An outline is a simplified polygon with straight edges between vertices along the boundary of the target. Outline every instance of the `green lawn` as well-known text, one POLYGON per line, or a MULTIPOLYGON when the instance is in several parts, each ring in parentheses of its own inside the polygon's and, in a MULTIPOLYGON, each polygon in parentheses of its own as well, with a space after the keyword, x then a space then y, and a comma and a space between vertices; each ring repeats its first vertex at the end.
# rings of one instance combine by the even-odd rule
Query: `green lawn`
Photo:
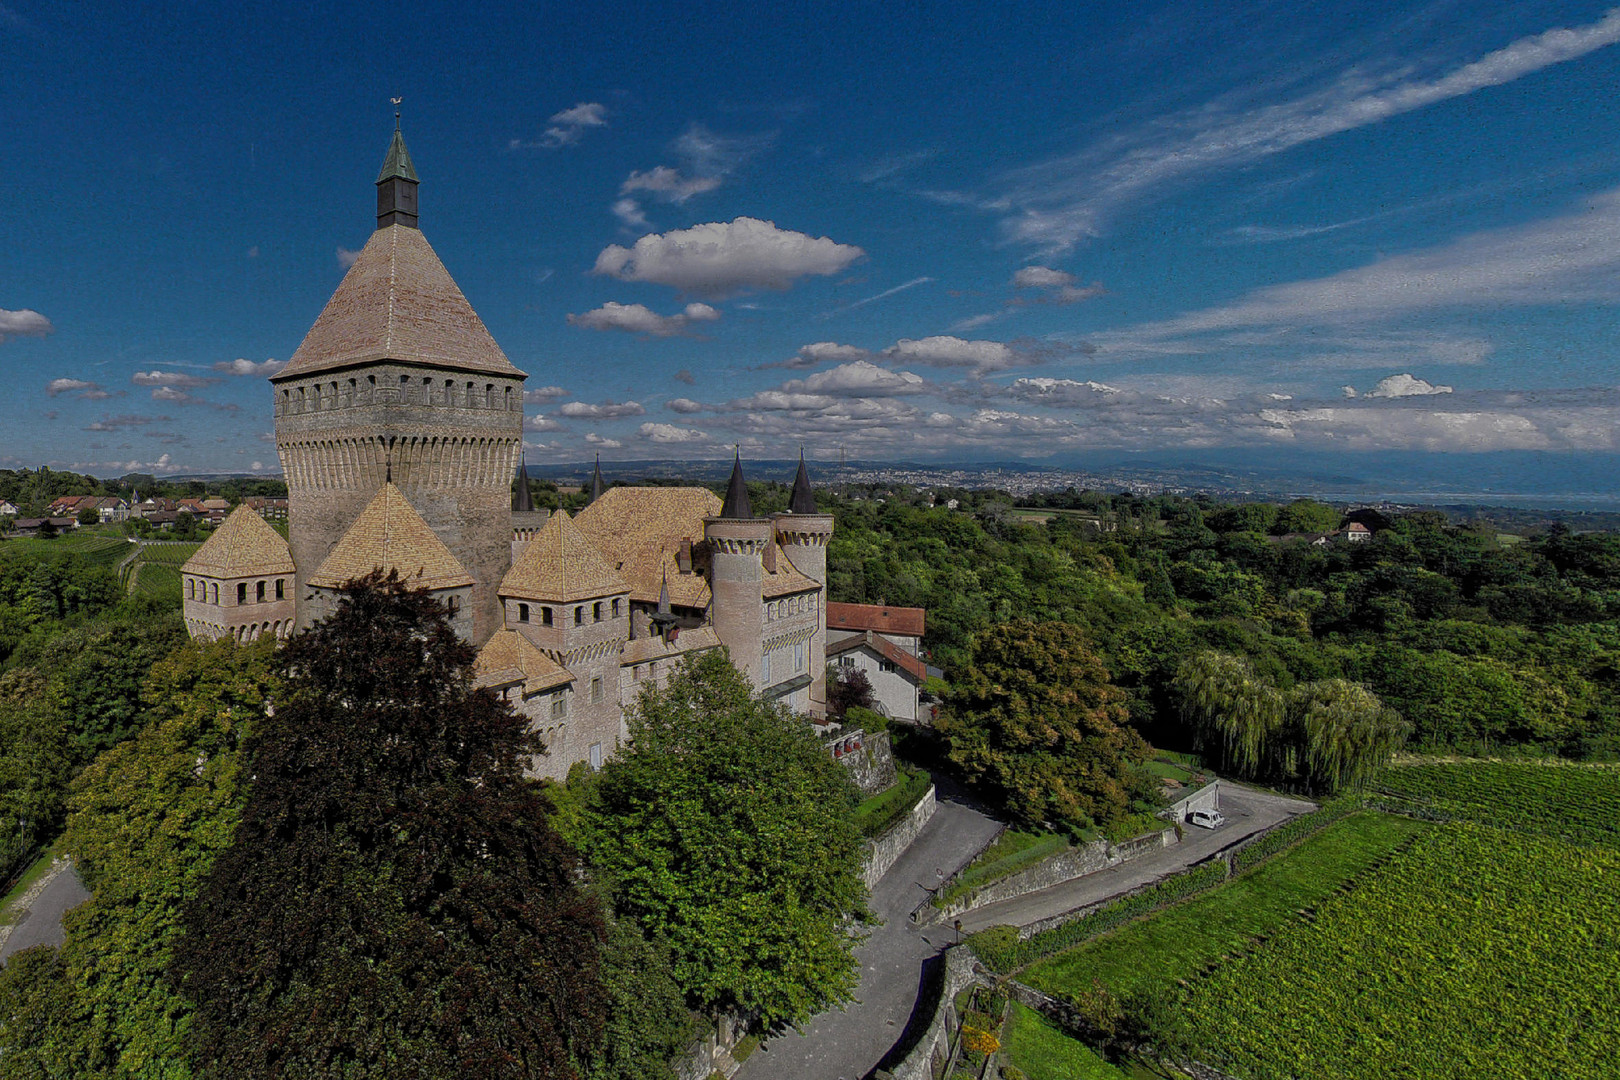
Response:
POLYGON ((1430 824, 1387 814, 1357 813, 1331 825, 1294 848, 1227 883, 1154 916, 1128 924, 1115 931, 1033 965, 1018 976, 1021 981, 1055 995, 1065 995, 1099 980, 1117 995, 1191 975, 1257 935, 1268 934, 1293 921, 1299 909, 1317 905, 1411 837, 1430 828, 1430 824))
POLYGON ((1014 1002, 1012 1019, 1007 1030, 1003 1054, 1031 1080, 1128 1080, 1128 1074, 1110 1064, 1083 1043, 1068 1037, 1038 1013, 1014 1002))
POLYGON ((877 836, 895 824, 916 805, 931 783, 931 778, 927 772, 899 767, 895 785, 861 802, 854 811, 855 823, 866 837, 877 836))
POLYGON ((976 888, 1010 875, 1068 847, 1069 843, 1066 837, 1048 832, 1031 832, 1009 829, 992 845, 977 857, 939 898, 938 904, 942 906, 976 888))

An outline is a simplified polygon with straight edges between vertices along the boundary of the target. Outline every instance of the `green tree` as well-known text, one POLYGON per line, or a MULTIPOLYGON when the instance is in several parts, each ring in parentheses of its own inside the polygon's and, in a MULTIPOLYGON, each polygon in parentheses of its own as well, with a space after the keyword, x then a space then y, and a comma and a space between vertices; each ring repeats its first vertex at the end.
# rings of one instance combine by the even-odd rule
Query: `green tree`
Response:
POLYGON ((845 769, 833 761, 804 722, 757 696, 720 650, 687 661, 661 690, 647 689, 628 715, 631 740, 590 784, 579 828, 580 843, 620 915, 669 947, 674 976, 692 1008, 706 1012, 739 1011, 754 1015, 766 1028, 801 1023, 825 1008, 849 1001, 858 978, 850 926, 865 917, 860 838, 851 816, 858 797, 845 769))
POLYGON ((1132 800, 1147 794, 1132 766, 1146 759, 1149 747, 1126 723, 1125 694, 1110 683, 1107 670, 1080 628, 1064 623, 1017 622, 997 626, 976 636, 968 664, 956 675, 937 727, 948 746, 950 758, 972 782, 994 795, 1020 824, 1034 826, 1057 821, 1081 828, 1113 823, 1130 813, 1132 800))
POLYGON ((576 885, 577 861, 549 823, 549 803, 522 770, 541 745, 523 721, 489 691, 472 688, 473 650, 451 631, 445 607, 428 595, 377 575, 349 585, 336 613, 286 645, 281 654, 282 695, 244 748, 253 785, 231 848, 216 861, 198 897, 187 905, 171 971, 183 994, 195 1003, 201 1057, 210 1075, 237 1077, 574 1077, 599 1034, 605 1003, 597 964, 604 931, 599 906, 576 885))
POLYGON ((1173 681, 1183 720, 1196 730, 1201 747, 1215 752, 1223 767, 1243 776, 1253 776, 1261 771, 1266 751, 1284 721, 1284 698, 1269 681, 1257 675, 1247 658, 1209 650, 1191 656, 1180 665, 1173 681))
POLYGON ((698 1027, 684 1003, 684 996, 674 977, 669 949, 661 942, 646 939, 631 921, 620 919, 612 923, 602 957, 602 977, 609 999, 607 1018, 588 1076, 590 1080, 675 1080, 671 1061, 690 1046, 698 1027))
POLYGON ((230 843, 246 791, 239 755, 240 744, 275 687, 270 671, 273 641, 240 648, 229 640, 190 644, 154 666, 142 689, 145 725, 136 736, 101 755, 75 782, 63 844, 94 896, 70 914, 53 982, 36 969, 28 984, 9 989, 20 1006, 38 1012, 53 1004, 62 1020, 46 1037, 13 1043, 9 1032, 0 1031, 0 1052, 14 1068, 64 1067, 73 1077, 176 1078, 192 1076, 191 1009, 164 980, 183 903, 194 896, 218 854, 230 843))
POLYGON ((1385 707, 1375 694, 1364 686, 1341 679, 1331 679, 1299 685, 1289 696, 1288 712, 1302 755, 1302 764, 1312 785, 1318 790, 1333 791, 1346 787, 1359 788, 1376 770, 1388 764, 1391 755, 1403 744, 1411 728, 1395 710, 1385 707))

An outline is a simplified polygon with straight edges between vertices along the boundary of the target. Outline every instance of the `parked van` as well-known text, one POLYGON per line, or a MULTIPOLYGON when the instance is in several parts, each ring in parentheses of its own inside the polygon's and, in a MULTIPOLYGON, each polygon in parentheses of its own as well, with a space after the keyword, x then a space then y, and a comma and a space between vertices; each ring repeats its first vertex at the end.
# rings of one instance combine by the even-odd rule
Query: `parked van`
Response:
POLYGON ((1224 816, 1215 810, 1194 810, 1189 817, 1190 824, 1208 829, 1214 829, 1224 824, 1224 816))

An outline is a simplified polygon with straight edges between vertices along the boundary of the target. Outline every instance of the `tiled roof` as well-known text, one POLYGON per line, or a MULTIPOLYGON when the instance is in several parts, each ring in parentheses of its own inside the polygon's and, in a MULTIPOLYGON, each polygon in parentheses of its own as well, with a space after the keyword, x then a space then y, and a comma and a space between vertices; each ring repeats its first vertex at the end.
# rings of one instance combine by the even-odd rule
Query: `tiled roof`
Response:
POLYGON ((341 538, 307 584, 334 589, 353 579, 369 574, 373 569, 396 570, 410 585, 434 590, 472 585, 474 580, 393 483, 387 481, 341 538))
POLYGON ((480 320, 419 229, 395 224, 376 229, 286 367, 274 377, 278 381, 323 370, 385 359, 450 367, 478 373, 521 377, 480 320))
MULTIPOLYGON (((762 597, 769 599, 819 588, 818 584, 798 570, 784 552, 778 546, 776 556, 777 571, 764 571, 762 582, 762 597)), ((773 537, 772 544, 776 543, 773 537)))
POLYGON ((874 631, 866 631, 861 635, 829 643, 826 647, 826 655, 830 657, 862 647, 868 647, 909 675, 919 683, 927 678, 927 665, 922 659, 907 652, 874 631))
POLYGON ((720 643, 714 627, 706 626, 679 630, 674 642, 668 642, 657 636, 638 638, 627 642, 621 656, 621 666, 671 658, 719 647, 720 643))
POLYGON ((926 610, 921 608, 830 602, 826 605, 826 619, 828 630, 872 630, 882 633, 920 637, 924 635, 926 610))
POLYGON ((704 519, 718 515, 721 501, 708 489, 685 487, 617 487, 609 489, 577 515, 576 525, 614 565, 627 584, 633 601, 656 604, 666 573, 672 605, 706 610, 711 597, 709 583, 698 573, 680 571, 676 556, 684 539, 700 545, 704 535, 704 519))
POLYGON ((627 586, 610 561, 598 551, 564 510, 551 515, 542 529, 523 546, 513 566, 501 583, 499 594, 535 600, 570 601, 627 592, 627 586))
POLYGON ((233 578, 295 573, 295 566, 287 541, 251 509, 242 506, 229 515, 181 568, 181 572, 219 578, 233 578))
POLYGON ((496 632, 476 656, 474 667, 476 684, 480 686, 501 685, 522 681, 524 694, 533 694, 572 682, 576 676, 558 664, 516 631, 502 629, 496 632))

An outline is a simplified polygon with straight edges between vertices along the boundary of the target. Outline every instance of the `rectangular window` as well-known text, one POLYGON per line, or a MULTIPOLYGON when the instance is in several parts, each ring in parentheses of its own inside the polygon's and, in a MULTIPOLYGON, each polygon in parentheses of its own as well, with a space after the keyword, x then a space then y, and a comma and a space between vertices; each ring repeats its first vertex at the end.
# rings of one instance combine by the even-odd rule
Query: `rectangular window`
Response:
POLYGON ((541 608, 542 625, 549 626, 553 625, 553 613, 551 607, 547 606, 541 608))
POLYGON ((522 603, 517 604, 518 612, 518 622, 526 623, 530 621, 530 608, 528 604, 522 603))
POLYGON ((890 661, 884 660, 879 662, 879 671, 891 673, 896 670, 896 665, 890 661))
POLYGON ((265 601, 266 595, 266 582, 260 581, 256 583, 256 601, 261 603, 265 601))
POLYGON ((794 653, 795 672, 803 672, 805 665, 805 648, 803 643, 795 644, 794 653))
POLYGON ((275 597, 278 601, 284 599, 284 579, 277 579, 275 587, 275 597))
POLYGON ((771 673, 770 652, 766 651, 762 657, 762 683, 766 685, 770 685, 771 673))
POLYGON ((599 601, 594 603, 593 608, 593 621, 598 622, 602 621, 603 615, 603 603, 599 601))
POLYGON ((584 621, 584 606, 576 606, 574 613, 574 621, 575 625, 582 625, 584 621))
POLYGON ((244 581, 243 583, 238 583, 237 590, 237 601, 238 605, 247 603, 247 586, 244 581))
POLYGON ((552 698, 550 709, 550 715, 555 720, 559 720, 565 718, 567 714, 566 705, 566 699, 563 693, 559 692, 552 698))
POLYGON ((592 678, 591 687, 591 699, 592 703, 600 703, 603 699, 603 681, 601 677, 592 678))
POLYGON ((590 764, 593 769, 600 769, 602 765, 602 744, 600 742, 589 745, 589 756, 590 764))
POLYGON ((612 617, 616 619, 620 617, 620 606, 621 602, 619 598, 614 598, 611 603, 611 611, 612 617))

